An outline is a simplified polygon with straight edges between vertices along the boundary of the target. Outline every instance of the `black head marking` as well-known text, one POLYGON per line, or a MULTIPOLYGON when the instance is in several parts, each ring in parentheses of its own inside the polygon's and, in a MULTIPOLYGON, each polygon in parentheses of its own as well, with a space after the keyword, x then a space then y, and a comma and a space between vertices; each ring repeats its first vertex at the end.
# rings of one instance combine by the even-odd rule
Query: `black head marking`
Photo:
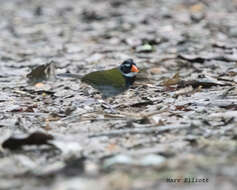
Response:
POLYGON ((126 85, 127 88, 134 83, 138 70, 135 63, 134 63, 133 59, 128 59, 126 60, 120 65, 119 69, 125 79, 126 85), (134 65, 136 70, 134 72, 134 65))
POLYGON ((132 65, 136 65, 133 60, 134 59, 128 59, 124 61, 120 66, 120 70, 123 74, 127 74, 131 72, 132 65))

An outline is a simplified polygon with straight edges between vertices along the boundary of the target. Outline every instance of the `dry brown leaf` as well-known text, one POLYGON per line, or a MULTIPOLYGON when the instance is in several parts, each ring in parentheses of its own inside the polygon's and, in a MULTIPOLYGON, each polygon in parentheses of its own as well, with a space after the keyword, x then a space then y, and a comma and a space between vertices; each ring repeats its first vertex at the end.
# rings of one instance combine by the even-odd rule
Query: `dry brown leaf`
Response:
POLYGON ((155 67, 150 69, 149 68, 149 72, 153 75, 155 75, 163 73, 167 71, 165 68, 161 67, 155 67))
POLYGON ((202 3, 198 3, 190 7, 190 11, 193 12, 199 12, 203 11, 204 7, 204 5, 202 3))
POLYGON ((190 93, 193 92, 193 87, 192 86, 188 86, 186 87, 181 89, 175 92, 176 95, 185 95, 190 93))
POLYGON ((117 147, 119 146, 114 143, 112 143, 108 145, 107 148, 108 151, 113 152, 117 151, 119 147, 117 147))
POLYGON ((179 73, 176 73, 173 77, 163 81, 163 85, 168 87, 172 85, 175 85, 179 83, 180 79, 179 73))
POLYGON ((39 82, 35 84, 35 87, 37 88, 41 88, 45 85, 43 83, 39 82))

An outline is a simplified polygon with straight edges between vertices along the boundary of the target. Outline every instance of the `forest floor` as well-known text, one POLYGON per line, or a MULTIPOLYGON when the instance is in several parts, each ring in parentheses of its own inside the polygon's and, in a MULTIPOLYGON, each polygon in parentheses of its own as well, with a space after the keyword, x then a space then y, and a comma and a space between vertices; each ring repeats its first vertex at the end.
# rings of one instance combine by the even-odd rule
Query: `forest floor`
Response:
POLYGON ((236 189, 237 163, 237 19, 237 0, 231 0, 188 0, 113 0, 109 1, 97 0, 80 1, 74 0, 13 0, 9 1, 1 1, 0 12, 0 132, 0 190, 11 190, 79 190, 119 190, 196 189, 210 190, 215 189, 236 189), (140 70, 134 85, 124 93, 105 99, 94 89, 76 79, 55 77, 55 74, 70 72, 81 75, 94 71, 113 68, 128 58, 133 58, 140 70), (32 68, 38 68, 37 73, 31 73, 32 68))

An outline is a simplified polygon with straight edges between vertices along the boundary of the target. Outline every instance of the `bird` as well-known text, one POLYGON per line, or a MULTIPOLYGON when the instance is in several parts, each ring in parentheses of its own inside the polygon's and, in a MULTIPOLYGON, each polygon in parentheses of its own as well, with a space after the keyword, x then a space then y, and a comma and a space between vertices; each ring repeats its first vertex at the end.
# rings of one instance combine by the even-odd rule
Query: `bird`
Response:
POLYGON ((114 68, 107 70, 102 70, 89 73, 83 76, 75 74, 69 73, 65 73, 57 74, 56 77, 55 76, 55 66, 54 62, 50 62, 50 63, 43 65, 41 65, 33 69, 32 70, 28 75, 27 73, 28 82, 32 84, 53 78, 61 77, 68 77, 78 79, 82 80, 81 81, 90 85, 99 91, 102 95, 102 97, 107 98, 113 96, 115 96, 127 90, 134 82, 136 78, 136 75, 139 71, 133 59, 127 59, 121 63, 119 67, 114 68))
POLYGON ((115 96, 127 90, 134 82, 136 78, 136 75, 139 71, 138 67, 137 67, 135 62, 131 59, 127 59, 121 63, 119 67, 113 68, 108 70, 104 70, 92 72, 88 74, 87 74, 81 78, 81 81, 90 85, 96 89, 101 93, 104 98, 109 98, 107 97, 115 96))

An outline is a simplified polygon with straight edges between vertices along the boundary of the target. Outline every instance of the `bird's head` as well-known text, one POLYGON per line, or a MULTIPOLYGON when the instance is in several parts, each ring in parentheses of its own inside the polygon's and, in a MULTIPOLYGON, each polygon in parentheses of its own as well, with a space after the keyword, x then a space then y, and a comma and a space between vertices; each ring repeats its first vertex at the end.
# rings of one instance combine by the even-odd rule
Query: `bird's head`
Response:
POLYGON ((135 77, 135 76, 139 71, 135 63, 134 63, 133 59, 128 59, 124 61, 119 67, 120 72, 121 72, 124 77, 128 77, 130 78, 135 77))

